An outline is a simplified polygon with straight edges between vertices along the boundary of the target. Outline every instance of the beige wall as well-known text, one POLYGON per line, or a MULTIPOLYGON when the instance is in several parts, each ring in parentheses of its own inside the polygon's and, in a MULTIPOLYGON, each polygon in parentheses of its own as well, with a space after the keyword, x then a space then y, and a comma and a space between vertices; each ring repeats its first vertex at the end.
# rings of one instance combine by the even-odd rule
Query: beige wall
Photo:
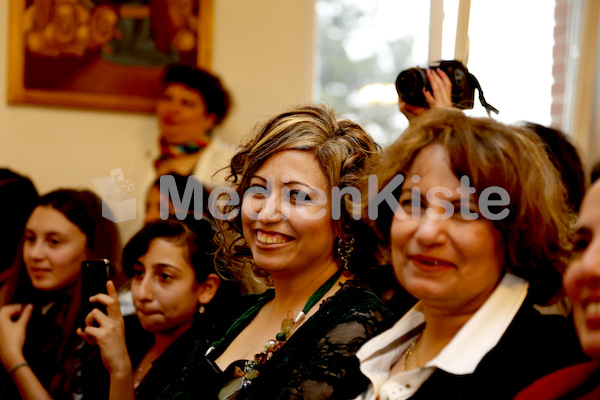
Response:
MULTIPOLYGON (((245 1, 235 0, 214 0, 213 70, 222 78, 233 94, 235 105, 229 118, 217 133, 230 142, 235 142, 257 122, 291 105, 311 99, 312 87, 313 20, 314 0, 298 0, 292 1, 270 0, 245 1)), ((0 87, 0 167, 9 167, 30 177, 42 193, 61 187, 93 188, 92 179, 108 175, 110 170, 142 160, 141 148, 146 141, 155 141, 158 133, 152 115, 51 108, 35 106, 6 105, 8 21, 8 0, 0 0, 0 87)))

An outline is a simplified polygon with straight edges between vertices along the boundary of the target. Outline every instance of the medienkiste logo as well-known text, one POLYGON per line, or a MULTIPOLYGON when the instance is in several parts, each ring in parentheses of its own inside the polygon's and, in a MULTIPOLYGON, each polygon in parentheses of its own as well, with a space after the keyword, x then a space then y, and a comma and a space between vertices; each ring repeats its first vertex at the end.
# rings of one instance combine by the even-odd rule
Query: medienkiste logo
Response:
MULTIPOLYGON (((423 194, 418 186, 412 188, 401 205, 397 196, 406 177, 399 174, 380 190, 378 190, 378 177, 373 175, 368 178, 368 218, 374 220, 378 218, 378 214, 381 206, 389 207, 401 219, 411 218, 418 219, 424 214, 431 219, 442 220, 451 218, 458 213, 463 220, 474 220, 482 217, 492 221, 505 219, 509 214, 510 194, 504 189, 497 186, 487 187, 477 194, 475 188, 471 187, 469 178, 465 176, 460 178, 460 185, 455 189, 458 199, 450 201, 455 196, 454 191, 446 187, 433 187, 423 194)), ((328 213, 322 208, 304 207, 308 204, 325 206, 330 202, 331 216, 334 220, 340 219, 345 205, 344 197, 350 197, 352 205, 351 217, 356 220, 361 219, 361 193, 358 188, 348 187, 341 189, 337 187, 332 188, 330 196, 319 188, 311 188, 306 191, 295 191, 293 196, 285 184, 281 191, 274 190, 274 178, 268 176, 265 187, 257 186, 250 187, 243 195, 242 199, 232 187, 218 187, 211 191, 208 200, 208 210, 215 219, 230 220, 238 216, 241 204, 248 198, 257 199, 266 203, 275 197, 283 220, 288 218, 289 211, 293 208, 298 215, 308 220, 316 220, 324 217, 328 213)), ((169 204, 173 205, 176 218, 183 219, 190 215, 191 207, 196 220, 203 217, 204 191, 199 177, 190 176, 182 193, 180 193, 173 177, 168 174, 160 177, 160 190, 164 195, 160 201, 160 219, 169 218, 169 204)), ((260 211, 246 214, 249 219, 260 219, 260 211)), ((420 177, 415 175, 411 177, 412 183, 420 183, 420 177)))
POLYGON ((122 168, 117 168, 110 171, 111 175, 91 180, 100 194, 102 202, 102 216, 116 223, 132 220, 136 218, 136 199, 129 194, 134 190, 135 186, 133 180, 125 178, 122 168))

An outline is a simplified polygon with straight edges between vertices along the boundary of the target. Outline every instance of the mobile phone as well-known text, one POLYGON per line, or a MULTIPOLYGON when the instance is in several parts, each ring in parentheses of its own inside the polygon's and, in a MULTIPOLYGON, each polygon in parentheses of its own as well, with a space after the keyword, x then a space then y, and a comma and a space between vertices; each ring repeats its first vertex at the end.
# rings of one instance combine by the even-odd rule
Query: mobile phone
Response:
POLYGON ((89 300, 90 297, 99 293, 107 293, 106 286, 108 275, 110 262, 106 259, 98 259, 94 260, 86 260, 82 261, 81 278, 81 298, 80 325, 84 330, 85 326, 85 318, 94 308, 98 308, 104 313, 106 313, 106 307, 99 303, 91 303, 89 300))

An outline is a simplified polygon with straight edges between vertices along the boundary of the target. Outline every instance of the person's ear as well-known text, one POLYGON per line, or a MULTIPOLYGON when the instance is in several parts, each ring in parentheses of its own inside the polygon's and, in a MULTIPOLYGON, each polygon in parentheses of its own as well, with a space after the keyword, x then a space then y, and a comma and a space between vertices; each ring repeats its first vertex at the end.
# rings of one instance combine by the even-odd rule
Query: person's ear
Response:
POLYGON ((206 117, 207 126, 209 127, 209 131, 213 129, 217 124, 217 122, 218 118, 216 114, 211 112, 212 113, 206 113, 205 117, 206 117))
POLYGON ((220 284, 220 280, 219 276, 215 273, 210 273, 204 282, 199 284, 199 288, 198 295, 197 299, 199 304, 208 304, 215 296, 217 291, 220 284))

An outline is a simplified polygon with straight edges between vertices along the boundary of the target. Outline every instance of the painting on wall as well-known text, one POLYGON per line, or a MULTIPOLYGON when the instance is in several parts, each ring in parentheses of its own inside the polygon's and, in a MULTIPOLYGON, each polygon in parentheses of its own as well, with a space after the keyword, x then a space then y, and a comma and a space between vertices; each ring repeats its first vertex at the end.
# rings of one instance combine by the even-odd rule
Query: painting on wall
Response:
POLYGON ((9 104, 32 104, 67 107, 142 112, 152 112, 156 100, 160 94, 160 75, 164 66, 174 63, 182 63, 210 69, 212 22, 212 0, 10 0, 9 31, 8 100, 9 104))

